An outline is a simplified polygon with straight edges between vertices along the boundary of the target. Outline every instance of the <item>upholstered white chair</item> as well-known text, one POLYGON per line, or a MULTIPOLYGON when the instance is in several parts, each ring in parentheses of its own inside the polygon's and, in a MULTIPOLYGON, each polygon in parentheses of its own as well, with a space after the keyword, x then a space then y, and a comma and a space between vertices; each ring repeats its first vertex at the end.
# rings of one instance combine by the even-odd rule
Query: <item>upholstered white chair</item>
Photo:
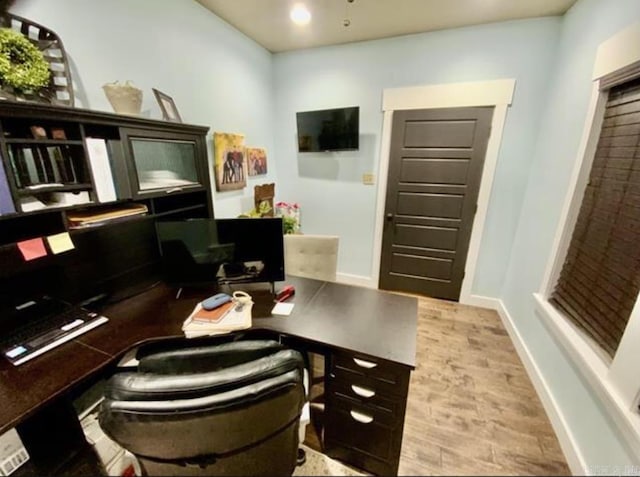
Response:
POLYGON ((284 239, 285 272, 290 275, 303 277, 327 281, 336 281, 337 263, 339 240, 339 236, 317 235, 309 235, 287 234, 284 239))

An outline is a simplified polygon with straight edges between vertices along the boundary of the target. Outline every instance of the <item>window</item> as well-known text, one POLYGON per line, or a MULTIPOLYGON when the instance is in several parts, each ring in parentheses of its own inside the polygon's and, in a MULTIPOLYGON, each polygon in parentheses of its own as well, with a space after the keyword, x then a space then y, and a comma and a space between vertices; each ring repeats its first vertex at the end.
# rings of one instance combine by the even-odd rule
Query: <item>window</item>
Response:
POLYGON ((619 344, 640 290, 640 78, 610 89, 604 118, 589 178, 564 264, 550 301, 613 357, 619 344))

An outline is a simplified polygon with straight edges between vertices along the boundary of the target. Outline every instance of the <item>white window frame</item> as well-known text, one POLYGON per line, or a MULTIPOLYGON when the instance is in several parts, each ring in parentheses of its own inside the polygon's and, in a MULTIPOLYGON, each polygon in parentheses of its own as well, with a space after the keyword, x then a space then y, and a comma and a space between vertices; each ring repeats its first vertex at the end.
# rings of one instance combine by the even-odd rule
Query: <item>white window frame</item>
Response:
POLYGON ((640 341, 640 295, 637 299, 616 354, 611 360, 579 329, 549 303, 549 298, 558 279, 565 260, 588 180, 602 124, 608 93, 600 89, 603 78, 623 74, 631 68, 635 69, 640 63, 640 22, 620 32, 601 44, 598 48, 594 70, 592 92, 584 130, 551 252, 539 293, 535 293, 536 312, 552 335, 568 353, 573 362, 592 387, 620 432, 631 453, 640 459, 640 415, 638 408, 640 393, 640 376, 637 371, 640 360, 640 349, 637 345, 640 341))

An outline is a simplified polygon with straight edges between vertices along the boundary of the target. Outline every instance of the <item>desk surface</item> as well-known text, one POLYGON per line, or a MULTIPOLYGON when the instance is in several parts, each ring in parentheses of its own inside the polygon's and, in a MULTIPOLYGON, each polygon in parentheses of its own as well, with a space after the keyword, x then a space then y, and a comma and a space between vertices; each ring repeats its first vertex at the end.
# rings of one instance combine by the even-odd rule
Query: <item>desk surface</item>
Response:
MULTIPOLYGON (((0 433, 14 426, 42 406, 115 361, 130 349, 142 343, 165 338, 183 336, 181 325, 199 300, 208 295, 206 291, 189 293, 175 300, 175 291, 163 283, 146 292, 105 308, 102 312, 110 322, 16 368, 5 360, 0 361, 0 433)), ((269 315, 274 303, 266 293, 248 291, 254 296, 253 321, 252 329, 273 331, 320 345, 372 356, 415 368, 417 316, 417 299, 380 291, 289 276, 286 283, 295 285, 294 310, 289 317, 277 317, 269 315)))

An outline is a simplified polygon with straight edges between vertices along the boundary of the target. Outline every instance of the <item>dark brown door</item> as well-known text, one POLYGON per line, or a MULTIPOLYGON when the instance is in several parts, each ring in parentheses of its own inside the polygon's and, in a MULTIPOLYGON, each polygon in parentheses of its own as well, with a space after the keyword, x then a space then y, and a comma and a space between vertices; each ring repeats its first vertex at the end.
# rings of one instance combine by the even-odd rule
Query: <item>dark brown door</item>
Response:
POLYGON ((493 107, 463 108, 395 111, 392 126, 390 157, 379 286, 383 289, 413 292, 439 298, 458 300, 460 292, 482 171, 493 111, 493 107))

